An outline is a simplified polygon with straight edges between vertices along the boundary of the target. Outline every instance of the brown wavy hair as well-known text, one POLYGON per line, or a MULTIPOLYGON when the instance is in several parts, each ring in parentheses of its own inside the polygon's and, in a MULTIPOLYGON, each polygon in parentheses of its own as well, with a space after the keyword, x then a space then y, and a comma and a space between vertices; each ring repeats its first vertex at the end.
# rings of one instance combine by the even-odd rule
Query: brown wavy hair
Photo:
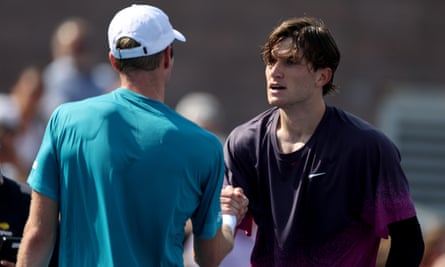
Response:
POLYGON ((293 52, 295 57, 297 57, 298 50, 302 50, 303 56, 311 65, 314 71, 319 69, 329 67, 332 71, 332 76, 330 81, 323 86, 323 95, 329 94, 334 92, 337 90, 337 86, 333 84, 334 74, 339 64, 340 58, 340 52, 333 37, 322 21, 311 17, 301 17, 289 19, 283 22, 273 30, 268 39, 261 49, 261 53, 262 59, 265 64, 269 64, 274 58, 272 51, 277 44, 290 37, 292 38, 294 47, 293 52))

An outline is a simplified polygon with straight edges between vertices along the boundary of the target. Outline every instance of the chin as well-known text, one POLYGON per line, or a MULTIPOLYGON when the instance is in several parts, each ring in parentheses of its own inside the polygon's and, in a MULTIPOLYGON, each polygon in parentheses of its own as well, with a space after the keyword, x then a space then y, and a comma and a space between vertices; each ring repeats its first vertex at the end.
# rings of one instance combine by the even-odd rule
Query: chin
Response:
POLYGON ((282 101, 277 100, 275 99, 276 100, 271 100, 269 99, 268 101, 269 105, 277 107, 281 107, 283 105, 282 101))

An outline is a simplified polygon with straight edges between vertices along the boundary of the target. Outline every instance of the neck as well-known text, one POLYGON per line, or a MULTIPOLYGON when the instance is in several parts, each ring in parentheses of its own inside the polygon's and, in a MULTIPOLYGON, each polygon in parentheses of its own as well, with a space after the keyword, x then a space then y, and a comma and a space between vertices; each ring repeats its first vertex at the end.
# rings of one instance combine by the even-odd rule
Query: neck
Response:
POLYGON ((139 72, 135 72, 128 75, 120 74, 121 82, 120 86, 128 89, 135 92, 152 99, 162 102, 164 102, 165 96, 165 86, 166 88, 165 80, 160 77, 156 71, 152 72, 141 71, 139 72))
POLYGON ((283 153, 290 153, 298 150, 304 146, 313 134, 322 118, 326 108, 324 102, 322 103, 324 104, 313 106, 307 109, 302 107, 291 109, 280 109, 280 116, 277 128, 277 136, 278 142, 283 153))

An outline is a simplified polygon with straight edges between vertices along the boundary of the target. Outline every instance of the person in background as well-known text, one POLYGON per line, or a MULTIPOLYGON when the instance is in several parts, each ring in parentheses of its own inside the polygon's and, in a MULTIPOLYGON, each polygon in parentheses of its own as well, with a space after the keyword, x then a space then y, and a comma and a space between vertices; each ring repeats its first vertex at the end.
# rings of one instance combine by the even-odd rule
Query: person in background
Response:
POLYGON ((225 116, 223 107, 219 99, 211 93, 195 91, 196 92, 191 92, 183 96, 178 102, 175 109, 177 112, 205 129, 210 131, 218 136, 221 142, 224 143, 226 137, 226 133, 224 133, 225 116))
POLYGON ((445 267, 445 253, 442 253, 441 255, 436 258, 430 267, 445 267))
POLYGON ((20 120, 15 146, 17 154, 25 169, 25 173, 28 174, 30 170, 35 157, 40 146, 44 131, 46 122, 39 110, 40 101, 44 90, 42 73, 39 67, 34 66, 27 67, 21 72, 17 81, 12 88, 10 95, 20 115, 20 120))
POLYGON ((174 40, 185 41, 184 35, 172 28, 167 15, 161 10, 151 5, 132 5, 117 12, 109 24, 108 33, 110 63, 119 74, 121 87, 103 95, 60 105, 51 116, 39 151, 28 179, 32 192, 30 212, 19 251, 17 266, 45 266, 53 250, 59 216, 60 227, 59 266, 183 266, 184 227, 187 219, 191 218, 195 240, 195 259, 202 266, 217 266, 233 247, 233 236, 237 223, 241 221, 247 209, 248 201, 240 188, 227 187, 223 189, 224 162, 222 145, 216 136, 181 116, 163 102, 174 64, 173 49, 174 40))
POLYGON ((425 254, 422 262, 421 267, 445 267, 445 223, 442 217, 441 220, 435 225, 424 231, 425 235, 425 254))
POLYGON ((12 173, 8 167, 4 172, 7 176, 23 183, 25 183, 32 164, 39 148, 45 126, 45 121, 39 112, 39 105, 43 90, 43 84, 41 70, 36 66, 28 66, 22 70, 17 80, 12 87, 9 93, 0 95, 0 122, 3 126, 4 134, 2 143, 3 145, 3 158, 2 162, 8 162, 15 168, 12 173))
POLYGON ((249 211, 239 228, 249 231, 249 219, 253 219, 258 226, 256 239, 251 258, 251 267, 289 266, 312 267, 318 266, 341 267, 347 266, 374 267, 381 239, 390 237, 391 242, 386 267, 419 266, 424 252, 424 242, 407 180, 401 166, 401 158, 397 148, 389 139, 373 126, 354 115, 325 103, 324 96, 337 91, 333 82, 335 73, 340 61, 340 52, 332 35, 323 22, 315 18, 299 17, 284 21, 271 32, 261 51, 265 67, 266 91, 268 102, 272 107, 234 129, 229 135, 225 144, 226 181, 233 186, 241 187, 249 200, 249 211))
MULTIPOLYGON (((30 195, 30 189, 23 184, 4 176, 0 169, 0 237, 14 237, 18 238, 22 237, 23 229, 27 219, 29 211, 30 195)), ((15 262, 6 260, 5 258, 0 258, 0 266, 14 266, 15 262)))
POLYGON ((0 97, 0 170, 6 175, 19 182, 25 183, 26 177, 25 169, 22 162, 18 157, 15 145, 15 141, 17 137, 20 121, 20 115, 16 106, 8 94, 1 94, 0 97))
MULTIPOLYGON (((29 208, 31 197, 30 193, 30 188, 22 183, 20 183, 3 175, 0 169, 0 238, 6 237, 15 238, 22 238, 23 230, 29 213, 29 208)), ((6 260, 7 255, 3 255, 3 250, 0 256, 0 266, 9 267, 15 266, 15 260, 11 258, 6 260)), ((57 267, 57 258, 53 257, 50 262, 49 267, 57 267)), ((18 244, 20 244, 20 240, 12 242, 11 246, 14 247, 18 244)))
MULTIPOLYGON (((216 96, 208 92, 194 91, 183 96, 178 102, 175 108, 177 112, 205 129, 210 131, 218 136, 222 144, 225 142, 226 134, 224 131, 225 118, 225 114, 222 103, 220 101, 216 96)), ((253 234, 249 236, 241 233, 237 233, 235 239, 234 248, 221 263, 219 267, 249 266, 249 257, 245 256, 250 254, 254 243, 255 235, 253 234)), ((199 266, 194 262, 193 255, 193 240, 191 222, 188 221, 185 229, 186 233, 186 237, 184 253, 184 263, 186 267, 199 266)))
POLYGON ((94 77, 95 63, 92 42, 92 28, 88 21, 80 17, 70 17, 61 22, 54 31, 51 41, 52 61, 45 67, 43 72, 44 78, 45 90, 41 105, 41 110, 47 120, 56 107, 63 103, 80 100, 102 94, 107 89, 100 86, 94 81, 98 78, 94 77))

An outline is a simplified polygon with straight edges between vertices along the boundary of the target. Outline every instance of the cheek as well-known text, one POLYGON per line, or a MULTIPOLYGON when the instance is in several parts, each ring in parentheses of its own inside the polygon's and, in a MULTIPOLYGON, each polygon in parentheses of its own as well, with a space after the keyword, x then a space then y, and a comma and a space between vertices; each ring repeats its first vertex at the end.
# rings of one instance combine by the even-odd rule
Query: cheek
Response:
POLYGON ((266 82, 269 82, 274 75, 272 74, 274 74, 271 68, 270 67, 266 67, 264 72, 265 76, 266 82))
POLYGON ((267 68, 264 73, 265 78, 264 82, 265 82, 266 89, 267 89, 269 82, 270 76, 268 70, 267 72, 267 68))

